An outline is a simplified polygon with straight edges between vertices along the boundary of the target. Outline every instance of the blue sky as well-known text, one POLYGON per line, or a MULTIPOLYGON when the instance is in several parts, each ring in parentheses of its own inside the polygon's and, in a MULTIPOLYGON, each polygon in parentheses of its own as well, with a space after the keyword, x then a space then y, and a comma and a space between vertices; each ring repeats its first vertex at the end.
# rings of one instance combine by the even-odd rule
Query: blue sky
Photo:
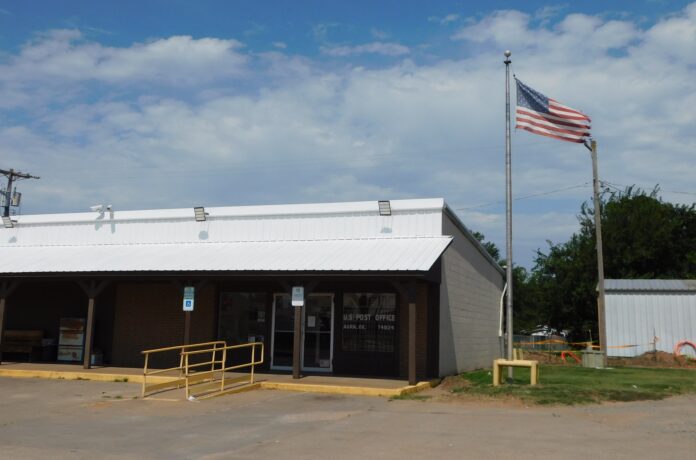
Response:
MULTIPOLYGON (((0 1, 0 168, 14 167, 43 177, 38 181, 19 182, 24 214, 81 211, 96 203, 111 203, 118 209, 338 201, 443 196, 468 226, 504 247, 504 49, 512 49, 513 71, 530 86, 590 115, 600 151, 600 177, 617 187, 634 184, 648 188, 660 183, 665 200, 690 204, 695 198, 696 104, 696 3, 652 0, 603 2, 469 2, 185 1, 53 2, 0 1)), ((576 230, 579 205, 591 197, 589 156, 585 148, 517 131, 513 135, 513 191, 520 199, 514 205, 515 261, 530 268, 536 249, 565 239, 576 230)))

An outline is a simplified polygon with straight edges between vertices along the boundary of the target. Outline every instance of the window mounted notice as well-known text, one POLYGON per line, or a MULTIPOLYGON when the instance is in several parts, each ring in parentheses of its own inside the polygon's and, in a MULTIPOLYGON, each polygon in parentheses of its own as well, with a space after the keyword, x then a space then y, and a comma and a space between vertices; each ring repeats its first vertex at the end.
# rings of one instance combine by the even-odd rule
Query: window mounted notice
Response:
MULTIPOLYGON (((268 299, 266 293, 240 292, 221 292, 218 315, 218 339, 224 340, 230 345, 242 344, 249 342, 263 342, 267 333, 266 314, 266 308, 268 299)), ((242 353, 234 353, 235 358, 242 353)))
POLYGON ((395 348, 396 324, 396 293, 345 293, 344 298, 342 325, 342 351, 367 352, 394 352, 395 348))

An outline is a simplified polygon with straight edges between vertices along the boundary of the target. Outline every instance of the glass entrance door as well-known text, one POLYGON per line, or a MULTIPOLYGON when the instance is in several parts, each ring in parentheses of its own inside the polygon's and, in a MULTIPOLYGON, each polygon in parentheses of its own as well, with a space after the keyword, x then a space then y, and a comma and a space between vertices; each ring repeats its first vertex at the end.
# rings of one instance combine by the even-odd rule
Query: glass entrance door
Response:
POLYGON ((333 334, 333 294, 317 294, 308 296, 304 310, 303 335, 302 368, 306 370, 324 372, 332 372, 333 334))
MULTIPOLYGON (((301 366, 303 370, 318 372, 332 372, 333 344, 333 294, 310 294, 307 299, 303 308, 301 349, 301 366)), ((273 311, 273 334, 271 360, 271 369, 288 370, 292 369, 293 359, 294 329, 294 314, 295 308, 291 304, 291 297, 287 294, 276 294, 274 298, 273 311)))

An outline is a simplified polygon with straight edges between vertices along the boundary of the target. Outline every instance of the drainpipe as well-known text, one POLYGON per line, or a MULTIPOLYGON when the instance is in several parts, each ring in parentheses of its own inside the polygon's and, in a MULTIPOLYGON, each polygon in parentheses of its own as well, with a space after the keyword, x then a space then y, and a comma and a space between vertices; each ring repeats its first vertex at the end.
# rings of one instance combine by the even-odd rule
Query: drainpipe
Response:
POLYGON ((499 313, 499 332, 498 334, 501 353, 501 356, 505 356, 505 339, 503 333, 503 320, 504 300, 507 290, 507 283, 506 283, 501 294, 500 300, 499 313))

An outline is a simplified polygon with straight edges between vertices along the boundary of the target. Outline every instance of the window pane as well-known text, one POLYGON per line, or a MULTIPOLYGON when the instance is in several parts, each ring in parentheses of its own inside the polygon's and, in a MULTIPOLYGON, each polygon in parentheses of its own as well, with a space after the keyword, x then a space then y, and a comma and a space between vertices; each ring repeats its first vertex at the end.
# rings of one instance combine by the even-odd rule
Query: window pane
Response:
POLYGON ((266 293, 248 293, 222 292, 220 297, 219 316, 218 320, 219 328, 218 335, 219 339, 227 341, 228 345, 233 345, 257 341, 264 342, 267 327, 266 318, 266 293))
POLYGON ((342 348, 345 351, 395 352, 396 307, 396 294, 392 293, 344 293, 342 340, 342 348))

